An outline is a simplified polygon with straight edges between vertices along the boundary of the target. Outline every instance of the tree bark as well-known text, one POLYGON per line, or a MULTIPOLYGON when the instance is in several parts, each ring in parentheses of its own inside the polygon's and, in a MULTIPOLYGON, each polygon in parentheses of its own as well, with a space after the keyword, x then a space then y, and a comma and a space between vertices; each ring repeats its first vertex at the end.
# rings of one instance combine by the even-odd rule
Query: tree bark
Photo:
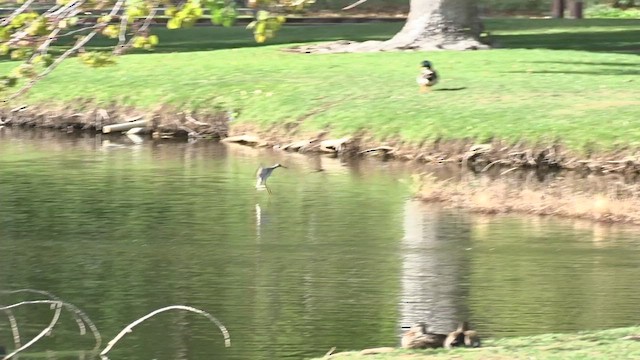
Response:
POLYGON ((573 18, 578 19, 582 19, 583 17, 583 1, 581 0, 573 0, 572 4, 571 5, 570 14, 573 18))
POLYGON ((401 31, 384 44, 386 48, 432 50, 437 49, 452 49, 457 50, 476 49, 484 47, 478 40, 481 29, 481 25, 476 4, 474 0, 412 0, 410 4, 410 11, 407 21, 401 31))
POLYGON ((385 41, 369 41, 361 43, 346 41, 339 41, 334 43, 299 47, 290 50, 297 52, 313 53, 358 52, 404 50, 473 50, 487 48, 489 47, 479 41, 479 35, 482 30, 482 25, 479 18, 476 0, 410 0, 410 11, 404 26, 392 39, 385 41))
POLYGON ((553 0, 552 7, 552 17, 555 18, 562 18, 564 17, 565 5, 565 0, 553 0))

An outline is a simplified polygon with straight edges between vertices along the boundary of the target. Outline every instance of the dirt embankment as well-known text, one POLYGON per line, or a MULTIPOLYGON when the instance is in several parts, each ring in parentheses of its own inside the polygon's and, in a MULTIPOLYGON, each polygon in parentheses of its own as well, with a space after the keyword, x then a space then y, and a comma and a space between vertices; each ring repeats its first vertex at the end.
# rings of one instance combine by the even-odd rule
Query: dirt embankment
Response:
POLYGON ((129 106, 124 106, 116 104, 98 105, 90 101, 75 101, 73 107, 58 104, 26 105, 0 109, 0 126, 31 127, 58 129, 66 131, 70 133, 82 131, 91 132, 124 132, 134 129, 137 134, 148 135, 156 139, 169 138, 185 138, 193 137, 219 139, 226 137, 230 128, 227 114, 223 112, 184 111, 170 106, 160 106, 152 110, 142 110, 129 106), (118 124, 124 125, 119 127, 113 127, 118 124), (131 124, 136 126, 126 126, 131 124))

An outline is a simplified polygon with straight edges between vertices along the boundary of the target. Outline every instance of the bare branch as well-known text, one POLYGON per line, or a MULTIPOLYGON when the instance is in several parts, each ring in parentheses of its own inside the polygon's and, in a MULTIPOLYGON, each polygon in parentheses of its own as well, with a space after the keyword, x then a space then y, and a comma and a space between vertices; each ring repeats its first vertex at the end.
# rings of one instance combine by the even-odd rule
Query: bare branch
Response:
POLYGON ((0 27, 3 27, 7 25, 17 16, 26 10, 34 1, 35 0, 26 0, 24 4, 15 10, 10 16, 6 18, 0 23, 0 27))
POLYGON ((50 14, 58 10, 61 6, 61 5, 56 4, 50 8, 42 15, 45 16, 45 17, 50 14))
POLYGON ((113 51, 114 55, 115 54, 119 53, 119 50, 125 46, 126 40, 126 31, 127 27, 128 17, 127 15, 123 15, 121 19, 119 35, 118 36, 119 40, 113 51))
POLYGON ((113 16, 116 15, 124 3, 124 0, 118 0, 117 2, 112 9, 109 14, 109 16, 113 16))
MULTIPOLYGON (((49 301, 49 300, 45 302, 52 304, 55 311, 52 319, 48 326, 26 344, 16 349, 11 353, 5 356, 2 360, 7 360, 11 358, 20 352, 29 347, 35 343, 41 338, 50 332, 58 321, 61 312, 62 304, 56 301, 49 301)), ((5 307, 1 307, 0 309, 4 310, 23 305, 29 303, 37 303, 35 302, 20 302, 22 303, 13 304, 5 307)))
MULTIPOLYGON (((71 2, 58 10, 54 12, 49 12, 54 8, 58 7, 57 5, 52 8, 43 15, 47 18, 56 17, 66 17, 75 16, 79 12, 78 7, 84 3, 84 0, 80 1, 71 2)), ((11 35, 10 40, 6 42, 6 45, 10 46, 15 44, 27 37, 28 33, 24 30, 20 30, 11 35)), ((20 29, 24 29, 29 25, 26 25, 20 29)))
POLYGON ((366 2, 368 0, 359 0, 354 3, 345 7, 342 8, 342 10, 348 10, 356 7, 357 6, 361 5, 361 4, 366 2))
POLYGON ((231 346, 229 333, 224 325, 211 315, 203 310, 183 305, 172 305, 154 311, 136 320, 123 329, 115 338, 110 341, 107 346, 99 355, 104 358, 105 356, 112 348, 125 334, 130 333, 135 326, 159 313, 173 309, 184 310, 196 313, 205 316, 219 328, 223 334, 226 348, 227 347, 231 346))
POLYGON ((27 62, 30 63, 35 59, 35 57, 41 54, 46 54, 47 50, 51 43, 56 37, 60 30, 59 28, 56 28, 49 34, 46 41, 42 43, 27 62))
POLYGON ((23 94, 28 90, 32 88, 36 83, 46 76, 62 63, 67 57, 75 52, 87 43, 98 33, 98 29, 95 29, 84 37, 83 39, 79 41, 70 49, 66 51, 61 55, 48 67, 43 71, 35 77, 19 90, 12 94, 8 98, 3 100, 3 102, 7 102, 23 94))
MULTIPOLYGON (((137 30, 137 33, 143 33, 149 26, 155 15, 157 11, 157 10, 154 3, 154 5, 152 9, 145 19, 142 26, 137 30)), ((117 47, 115 48, 113 53, 117 55, 119 55, 123 53, 128 49, 132 47, 135 36, 132 36, 127 43, 127 44, 121 47, 117 47)))
POLYGON ((64 16, 64 13, 73 8, 77 8, 78 7, 84 3, 84 0, 80 1, 73 1, 66 4, 59 9, 50 13, 49 13, 47 17, 59 17, 64 16))
POLYGON ((154 2, 153 8, 145 19, 144 23, 143 24, 139 30, 139 32, 144 32, 148 28, 156 13, 157 13, 156 5, 154 2))
POLYGON ((85 31, 98 28, 101 25, 99 24, 94 24, 94 25, 81 28, 73 30, 63 34, 57 36, 57 38, 65 37, 85 31))
MULTIPOLYGON (((33 289, 20 289, 16 290, 4 290, 0 291, 0 294, 5 294, 9 295, 21 293, 30 293, 39 295, 43 295, 47 297, 51 300, 53 300, 57 302, 64 303, 60 298, 46 291, 33 289)), ((73 314, 74 319, 78 325, 81 335, 84 335, 86 333, 86 329, 82 320, 76 312, 72 311, 72 316, 73 314)), ((74 307, 73 305, 69 304, 74 307)))
MULTIPOLYGON (((106 24, 100 24, 102 26, 95 29, 80 40, 75 45, 60 56, 49 66, 20 89, 1 102, 7 102, 23 94, 35 85, 39 81, 60 65, 61 62, 74 53, 92 39, 97 34, 101 27, 106 26, 106 24)), ((108 16, 116 15, 124 3, 124 0, 119 0, 114 6, 108 16)))

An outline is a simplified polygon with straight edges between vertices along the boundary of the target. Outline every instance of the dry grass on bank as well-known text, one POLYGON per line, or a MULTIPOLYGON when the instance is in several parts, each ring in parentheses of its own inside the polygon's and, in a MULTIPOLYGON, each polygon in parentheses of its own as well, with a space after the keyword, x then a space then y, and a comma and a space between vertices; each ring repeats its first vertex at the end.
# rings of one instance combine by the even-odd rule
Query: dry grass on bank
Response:
POLYGON ((607 222, 622 222, 640 224, 640 184, 634 183, 626 184, 623 176, 619 175, 595 176, 591 175, 581 179, 579 174, 540 181, 530 172, 526 179, 519 177, 503 177, 491 179, 487 176, 478 178, 470 177, 463 181, 455 180, 439 180, 431 174, 415 175, 414 180, 416 196, 425 201, 442 203, 446 206, 465 208, 477 212, 496 214, 512 212, 541 215, 553 215, 571 218, 579 218, 607 222))

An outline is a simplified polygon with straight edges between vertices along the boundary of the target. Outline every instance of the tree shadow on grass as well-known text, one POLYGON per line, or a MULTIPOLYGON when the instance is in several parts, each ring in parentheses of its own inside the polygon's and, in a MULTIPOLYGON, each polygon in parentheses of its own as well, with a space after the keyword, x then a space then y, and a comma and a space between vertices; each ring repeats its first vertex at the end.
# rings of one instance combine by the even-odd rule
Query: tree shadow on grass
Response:
MULTIPOLYGON (((487 19, 486 24, 487 30, 493 33, 490 37, 496 48, 575 50, 598 52, 613 52, 631 54, 640 54, 640 20, 578 20, 518 19, 487 19), (593 31, 587 30, 593 27, 593 31), (546 32, 538 30, 550 30, 546 32)), ((134 49, 129 53, 140 54, 206 51, 226 49, 247 48, 275 45, 288 45, 334 41, 343 39, 355 41, 382 40, 389 39, 405 25, 401 22, 379 23, 300 25, 288 25, 283 27, 274 38, 260 44, 254 40, 252 32, 243 26, 225 28, 217 26, 199 26, 171 31, 162 26, 154 26, 151 32, 159 36, 160 42, 154 51, 134 49)), ((90 42, 86 48, 87 51, 111 51, 117 40, 100 37, 90 42)), ((52 54, 58 54, 73 45, 74 39, 67 37, 64 43, 51 49, 52 54)), ((8 56, 0 57, 0 62, 8 61, 8 56)))
POLYGON ((573 19, 550 19, 508 18, 490 18, 482 20, 489 31, 512 31, 515 29, 522 31, 531 31, 547 29, 580 29, 598 27, 603 28, 638 27, 640 23, 640 19, 583 19, 579 20, 573 19))
MULTIPOLYGON (((495 42, 498 48, 573 50, 596 52, 609 52, 633 54, 640 54, 640 20, 596 19, 577 20, 521 19, 491 19, 486 21, 487 31, 496 33, 491 35, 491 40, 495 42)), ((256 43, 251 32, 240 26, 228 28, 201 26, 171 31, 161 27, 156 27, 152 30, 160 37, 160 43, 154 52, 160 53, 175 52, 208 51, 212 50, 306 43, 314 43, 344 39, 354 41, 385 40, 394 36, 403 26, 403 22, 385 23, 375 23, 306 25, 302 26, 291 25, 283 27, 274 38, 262 44, 256 43)), ((115 44, 112 40, 108 43, 101 39, 102 43, 96 42, 91 46, 104 47, 115 44)))
POLYGON ((621 62, 596 62, 574 61, 569 62, 563 61, 532 61, 532 63, 543 64, 571 65, 585 65, 600 66, 623 67, 634 67, 640 69, 640 63, 633 62, 635 63, 621 62))
POLYGON ((523 71, 507 71, 503 73, 517 73, 540 74, 567 74, 584 75, 607 76, 619 75, 624 76, 640 76, 640 70, 629 70, 607 69, 600 69, 591 71, 557 70, 545 70, 523 71))
POLYGON ((613 31, 571 32, 546 33, 532 34, 514 34, 492 35, 491 38, 499 48, 520 49, 534 49, 573 50, 595 52, 603 52, 633 54, 640 55, 640 20, 637 27, 626 30, 613 31))
MULTIPOLYGON (((400 22, 369 24, 365 23, 355 24, 292 25, 284 26, 275 37, 263 43, 256 42, 251 31, 242 26, 235 26, 227 28, 218 26, 197 26, 175 30, 169 30, 163 26, 153 26, 151 32, 159 37, 160 41, 157 47, 152 51, 137 49, 133 49, 127 54, 144 54, 205 51, 242 48, 249 48, 276 45, 296 44, 308 42, 326 42, 344 39, 357 41, 380 40, 386 40, 393 36, 404 24, 400 22)), ((102 37, 96 37, 84 48, 88 51, 112 51, 118 40, 102 37)), ((75 39, 65 38, 51 48, 50 54, 58 55, 73 45, 75 39)), ((9 55, 0 57, 0 62, 9 61, 9 55)))
MULTIPOLYGON (((321 42, 345 39, 357 41, 380 40, 385 40, 391 37, 402 27, 402 23, 379 23, 374 26, 370 24, 335 24, 284 26, 274 38, 268 40, 264 43, 256 43, 252 32, 244 27, 233 27, 227 28, 207 26, 200 26, 186 29, 170 30, 160 27, 154 27, 153 32, 159 36, 160 42, 154 53, 205 51, 239 48, 257 47, 303 43, 308 42, 321 42)), ((114 42, 95 42, 92 46, 103 47, 113 46, 114 42)), ((141 53, 144 51, 135 51, 141 53)))
POLYGON ((535 64, 533 68, 529 70, 509 71, 504 71, 504 73, 518 73, 541 74, 568 74, 585 75, 608 76, 616 75, 627 76, 640 76, 640 63, 632 62, 613 62, 609 61, 605 62, 573 61, 532 61, 529 63, 535 64), (557 70, 549 67, 558 67, 565 68, 568 70, 557 70), (577 67, 581 69, 574 69, 577 67))

